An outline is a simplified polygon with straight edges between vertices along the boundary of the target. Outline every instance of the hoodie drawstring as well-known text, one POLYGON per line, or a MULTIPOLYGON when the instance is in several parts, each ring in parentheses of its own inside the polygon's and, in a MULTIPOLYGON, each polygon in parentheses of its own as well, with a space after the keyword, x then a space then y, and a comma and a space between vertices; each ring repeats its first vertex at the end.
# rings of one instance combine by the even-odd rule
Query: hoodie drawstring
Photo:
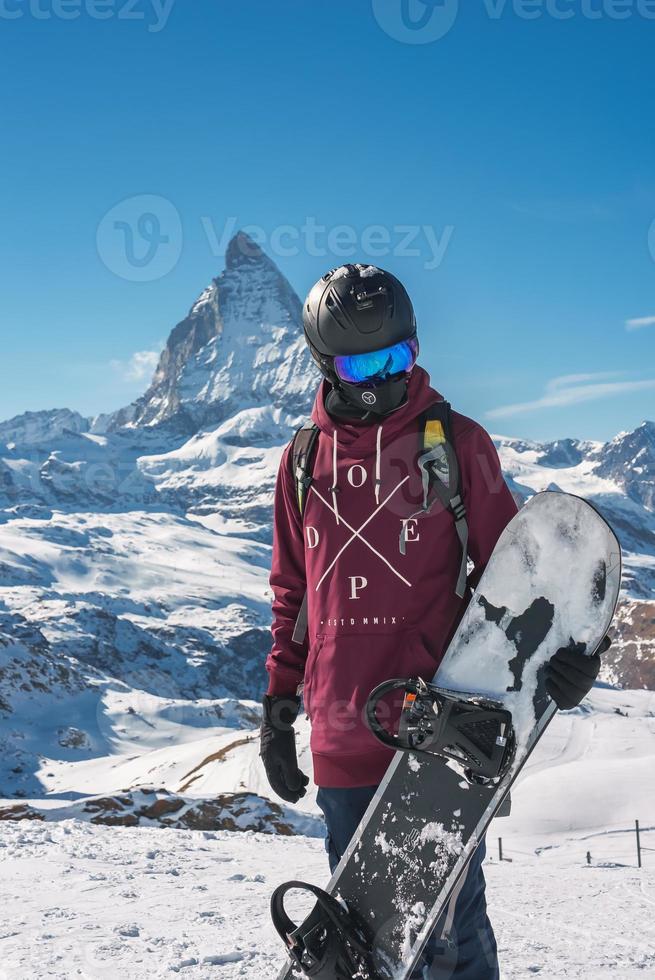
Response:
POLYGON ((374 488, 376 504, 379 505, 381 481, 380 477, 381 457, 381 443, 382 425, 380 424, 377 431, 376 450, 375 481, 374 488))
MULTIPOLYGON (((332 497, 333 508, 337 525, 340 521, 337 499, 337 495, 340 491, 338 484, 338 449, 337 430, 333 429, 333 434, 332 457, 332 486, 328 489, 332 497)), ((383 427, 380 423, 377 430, 376 443, 376 453, 374 487, 374 492, 376 504, 378 507, 380 502, 381 482, 381 440, 383 427)))
POLYGON ((337 466, 337 430, 333 429, 333 478, 330 490, 332 497, 333 507, 337 525, 340 524, 337 500, 337 493, 339 492, 337 466))

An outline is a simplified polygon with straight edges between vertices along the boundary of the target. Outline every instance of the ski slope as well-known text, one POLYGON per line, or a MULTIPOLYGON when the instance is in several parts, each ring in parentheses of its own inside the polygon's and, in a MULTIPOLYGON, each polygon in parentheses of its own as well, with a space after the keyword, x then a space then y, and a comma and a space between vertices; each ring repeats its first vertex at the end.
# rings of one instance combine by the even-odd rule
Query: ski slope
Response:
MULTIPOLYGON (((34 803, 48 810, 49 821, 0 822, 0 902, 4 911, 0 934, 0 980, 165 977, 179 973, 193 980, 273 980, 281 961, 281 946, 269 922, 268 903, 273 887, 295 875, 324 884, 329 873, 321 839, 257 834, 95 826, 67 819, 56 821, 56 810, 78 796, 149 784, 201 798, 243 789, 271 796, 259 762, 256 729, 248 724, 258 706, 240 702, 224 704, 224 720, 235 727, 218 727, 209 734, 192 714, 172 716, 161 699, 141 700, 139 740, 116 745, 116 754, 77 762, 42 761, 50 775, 48 794, 34 803)), ((642 821, 644 847, 655 848, 655 692, 599 688, 576 711, 558 714, 516 787, 511 817, 494 821, 488 836, 487 878, 490 913, 498 938, 504 980, 523 980, 527 977, 635 980, 655 975, 655 851, 644 850, 644 868, 636 868, 634 819, 642 821), (505 861, 498 862, 497 837, 502 836, 505 861)), ((308 724, 303 717, 299 723, 300 763, 309 772, 308 724)), ((299 806, 307 813, 317 813, 313 791, 299 806)), ((109 710, 125 712, 126 705, 118 699, 109 710)))
MULTIPOLYGON (((7 823, 0 825, 0 899, 4 915, 0 931, 0 980, 68 980, 73 977, 131 980, 179 975, 195 980, 274 980, 284 952, 268 918, 271 889, 297 872, 318 883, 326 879, 326 861, 321 842, 302 837, 269 837, 257 834, 204 833, 143 828, 99 827, 67 820, 57 824, 7 823)), ((655 854, 649 856, 650 868, 638 869, 615 862, 586 868, 579 845, 539 855, 529 851, 514 856, 513 862, 487 861, 488 902, 498 941, 503 980, 525 980, 530 976, 587 980, 642 980, 655 974, 655 948, 652 925, 655 908, 655 854)))

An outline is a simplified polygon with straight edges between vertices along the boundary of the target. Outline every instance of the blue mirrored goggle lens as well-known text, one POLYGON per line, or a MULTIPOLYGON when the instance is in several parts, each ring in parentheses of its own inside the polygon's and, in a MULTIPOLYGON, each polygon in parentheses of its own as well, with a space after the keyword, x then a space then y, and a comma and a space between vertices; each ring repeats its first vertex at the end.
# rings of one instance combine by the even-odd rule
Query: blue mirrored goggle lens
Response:
POLYGON ((418 346, 417 341, 413 339, 376 351, 363 354, 335 356, 334 361, 334 367, 339 379, 349 383, 369 383, 382 382, 390 375, 411 371, 416 361, 418 346))

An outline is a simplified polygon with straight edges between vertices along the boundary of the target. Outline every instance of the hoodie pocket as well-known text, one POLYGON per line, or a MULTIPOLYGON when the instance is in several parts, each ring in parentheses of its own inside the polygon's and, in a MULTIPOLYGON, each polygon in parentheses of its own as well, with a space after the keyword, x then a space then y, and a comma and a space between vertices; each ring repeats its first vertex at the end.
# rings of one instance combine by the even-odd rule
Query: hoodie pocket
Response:
POLYGON ((308 658, 305 670, 305 706, 312 723, 311 747, 313 752, 323 754, 357 754, 384 750, 368 729, 365 719, 365 706, 371 692, 379 683, 392 678, 423 677, 427 682, 434 676, 437 664, 425 646, 416 627, 387 633, 323 634, 318 636, 308 658))

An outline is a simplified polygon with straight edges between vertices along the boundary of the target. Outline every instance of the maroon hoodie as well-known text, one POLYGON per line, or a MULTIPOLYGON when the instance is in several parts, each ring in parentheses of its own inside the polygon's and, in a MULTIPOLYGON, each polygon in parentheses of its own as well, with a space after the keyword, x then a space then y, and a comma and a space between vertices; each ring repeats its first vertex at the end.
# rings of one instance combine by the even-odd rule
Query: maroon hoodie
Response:
MULTIPOLYGON (((330 389, 327 381, 319 388, 311 416, 320 429, 311 485, 301 519, 291 467, 291 446, 286 447, 279 468, 275 495, 273 555, 270 581, 273 592, 273 646, 267 660, 270 695, 291 695, 304 683, 304 703, 312 725, 311 744, 316 785, 327 787, 371 786, 379 783, 394 753, 375 740, 362 717, 366 700, 373 687, 392 677, 420 677, 431 680, 468 602, 455 594, 462 552, 452 515, 436 501, 428 512, 420 512, 424 494, 418 465, 420 414, 442 397, 430 387, 428 373, 417 365, 410 376, 407 403, 388 416, 366 422, 335 419, 326 411, 324 399, 330 389), (308 596, 308 635, 303 645, 292 642, 291 636, 305 590, 308 596), (404 525, 406 542, 403 555, 399 542, 404 525)), ((452 413, 453 441, 459 462, 469 530, 470 585, 478 580, 504 527, 516 512, 516 505, 503 478, 495 448, 485 429, 467 417, 452 413)))

